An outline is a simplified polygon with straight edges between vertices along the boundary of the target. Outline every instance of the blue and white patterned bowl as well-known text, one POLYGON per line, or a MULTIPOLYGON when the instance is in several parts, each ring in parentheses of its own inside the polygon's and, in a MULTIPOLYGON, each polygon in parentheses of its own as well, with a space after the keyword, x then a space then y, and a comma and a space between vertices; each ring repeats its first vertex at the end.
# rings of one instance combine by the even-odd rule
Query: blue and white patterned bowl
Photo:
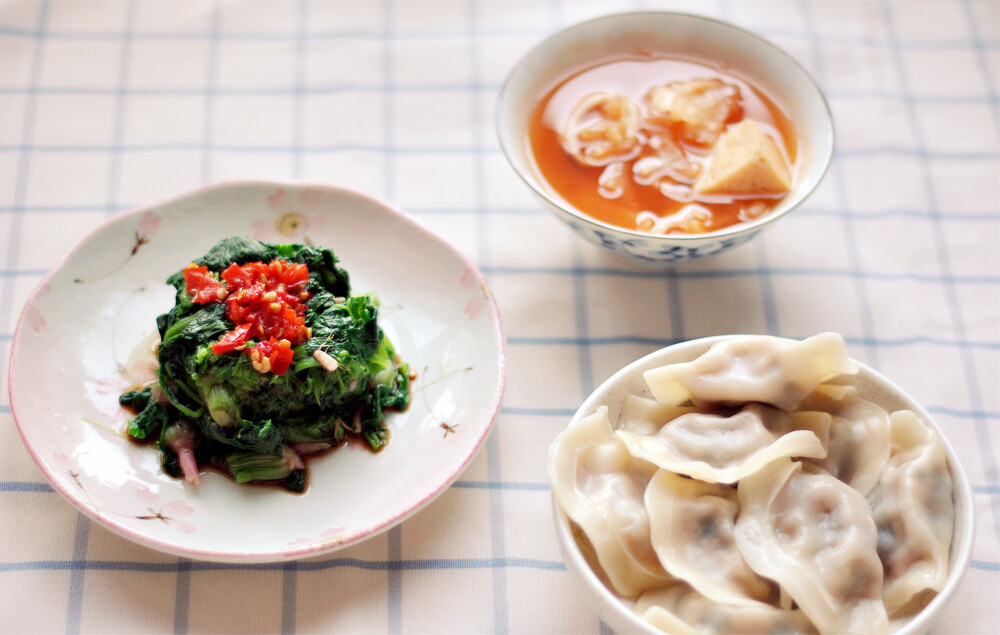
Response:
POLYGON ((830 109, 819 87, 805 69, 788 54, 760 36, 724 22, 700 16, 669 12, 635 12, 609 15, 575 25, 548 37, 525 55, 508 76, 497 102, 495 125, 502 150, 512 167, 545 207, 585 239, 637 263, 670 264, 716 254, 746 242, 803 202, 822 180, 833 154, 834 132, 830 109), (635 53, 638 49, 710 60, 725 64, 735 73, 748 78, 784 108, 794 126, 799 150, 792 189, 773 210, 757 219, 703 235, 657 235, 618 227, 596 220, 567 202, 537 174, 526 131, 533 110, 547 92, 575 71, 600 60, 635 53))

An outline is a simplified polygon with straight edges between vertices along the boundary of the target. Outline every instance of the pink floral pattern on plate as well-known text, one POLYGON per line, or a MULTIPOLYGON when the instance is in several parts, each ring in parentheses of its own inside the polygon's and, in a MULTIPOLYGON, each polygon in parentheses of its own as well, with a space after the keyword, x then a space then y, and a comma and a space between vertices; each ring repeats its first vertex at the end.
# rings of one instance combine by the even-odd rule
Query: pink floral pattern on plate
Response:
POLYGON ((279 188, 267 196, 267 205, 276 218, 256 221, 252 225, 253 230, 252 235, 259 240, 278 240, 282 242, 307 241, 307 232, 320 233, 327 227, 327 217, 317 212, 323 209, 323 192, 308 188, 292 190, 285 188, 279 188))
POLYGON ((157 520, 185 534, 191 534, 198 530, 196 526, 179 518, 192 515, 196 510, 182 500, 172 500, 165 503, 161 503, 159 494, 145 487, 138 487, 135 492, 136 498, 142 505, 146 506, 144 511, 138 513, 132 516, 139 520, 157 520))
POLYGON ((136 232, 136 243, 132 251, 132 255, 135 255, 141 246, 148 243, 156 233, 160 224, 160 220, 156 215, 151 212, 146 212, 140 219, 136 232))
POLYGON ((469 299, 464 308, 464 312, 472 321, 476 320, 489 305, 490 301, 486 291, 476 273, 473 269, 470 268, 465 271, 461 280, 461 286, 466 289, 471 290, 475 290, 475 295, 469 299))
POLYGON ((400 522, 442 493, 468 465, 485 440, 497 415, 505 381, 504 341, 498 311, 480 273, 460 252, 405 214, 363 194, 333 187, 247 182, 216 185, 112 219, 85 239, 32 293, 12 341, 10 385, 12 412, 24 442, 52 485, 79 510, 122 536, 156 549, 191 558, 235 562, 280 561, 322 553, 357 543, 400 522), (116 403, 117 393, 129 384, 127 353, 149 345, 157 315, 169 308, 174 292, 163 280, 227 236, 240 234, 284 242, 309 242, 333 248, 349 272, 355 293, 376 292, 382 301, 381 316, 402 359, 421 371, 409 409, 392 415, 390 443, 379 454, 348 445, 310 463, 310 490, 303 496, 291 495, 276 488, 239 486, 228 478, 207 472, 197 489, 163 474, 155 448, 128 443, 121 432, 126 414, 116 403), (372 240, 383 240, 393 251, 372 249, 372 240), (142 253, 114 255, 118 247, 142 253), (84 280, 76 277, 82 272, 97 272, 84 280), (246 531, 247 527, 267 527, 266 531, 246 531))
POLYGON ((38 308, 34 306, 30 306, 25 310, 24 319, 25 325, 35 333, 40 333, 42 329, 46 326, 46 320, 38 308))
POLYGON ((323 531, 318 538, 309 538, 305 537, 299 538, 288 543, 290 547, 328 546, 339 543, 342 539, 347 527, 336 527, 323 531))

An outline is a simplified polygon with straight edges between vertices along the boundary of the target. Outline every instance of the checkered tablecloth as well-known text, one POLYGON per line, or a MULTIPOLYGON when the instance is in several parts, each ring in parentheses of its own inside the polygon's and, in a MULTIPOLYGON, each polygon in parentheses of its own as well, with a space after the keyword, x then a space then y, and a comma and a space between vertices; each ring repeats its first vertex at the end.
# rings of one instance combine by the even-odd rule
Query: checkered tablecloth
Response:
POLYGON ((1000 67, 1000 3, 992 1, 725 0, 700 2, 558 1, 33 1, 0 1, 0 632, 607 632, 565 570, 553 534, 545 460, 548 445, 586 395, 613 371, 648 352, 677 341, 714 334, 767 333, 799 338, 830 329, 844 334, 851 354, 888 375, 927 407, 955 445, 974 487, 977 533, 971 568, 934 632, 1000 632, 1000 67), (246 177, 349 185, 397 204, 451 241, 481 267, 498 299, 508 339, 509 377, 502 410, 484 450, 453 486, 421 513, 376 538, 325 557, 281 565, 224 566, 167 556, 130 543, 82 517, 49 486, 23 446, 13 421, 6 381, 12 335, 20 309, 38 280, 86 233, 115 213, 212 182, 246 177), (521 55, 553 30, 595 15, 638 8, 676 9, 719 17, 756 31, 786 49, 811 71, 828 96, 836 120, 837 150, 830 172, 809 202, 755 241, 722 255, 661 272, 631 268, 579 240, 538 206, 506 164, 493 133, 493 107, 502 79, 521 55))

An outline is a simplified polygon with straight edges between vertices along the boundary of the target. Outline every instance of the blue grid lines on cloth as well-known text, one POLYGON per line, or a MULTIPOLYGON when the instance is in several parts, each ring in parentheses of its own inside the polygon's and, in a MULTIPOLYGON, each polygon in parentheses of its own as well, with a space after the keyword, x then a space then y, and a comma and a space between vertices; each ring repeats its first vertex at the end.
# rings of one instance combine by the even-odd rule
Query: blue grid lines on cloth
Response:
POLYGON ((249 565, 216 564, 161 555, 128 544, 67 506, 32 464, 16 435, 8 394, 0 391, 1 434, 0 507, 8 524, 19 514, 45 524, 47 535, 7 525, 3 537, 19 549, 0 552, 0 581, 10 597, 34 601, 36 622, 19 619, 12 604, 0 610, 11 630, 271 630, 464 631, 608 631, 567 588, 571 583, 551 537, 529 529, 549 522, 549 490, 540 449, 522 447, 524 437, 545 447, 586 395, 610 373, 638 356, 679 341, 739 329, 800 338, 827 327, 843 331, 852 355, 897 379, 945 426, 969 472, 979 515, 977 546, 961 602, 943 620, 949 630, 989 630, 997 611, 971 624, 959 615, 996 586, 1000 563, 1000 512, 997 296, 996 236, 1000 230, 997 4, 993 2, 720 2, 694 5, 662 2, 531 3, 459 2, 258 3, 197 2, 165 3, 11 3, 0 8, 0 358, 5 378, 16 319, 29 292, 68 249, 107 216, 189 188, 225 179, 262 178, 344 183, 392 201, 449 238, 475 260, 502 302, 511 363, 509 391, 485 451, 433 509, 442 516, 468 503, 468 517, 454 516, 481 533, 474 538, 419 516, 350 551, 304 562, 249 565), (622 8, 679 8, 706 12, 749 28, 790 50, 822 85, 837 121, 838 145, 832 169, 812 199, 771 233, 721 259, 661 272, 630 268, 572 240, 511 177, 491 129, 491 107, 506 71, 530 46, 561 26, 622 8), (440 529, 459 545, 438 554, 423 544, 440 529), (453 607, 443 598, 475 593, 487 608, 453 607), (552 251, 530 253, 511 242, 530 242, 542 236, 552 251), (129 600, 147 608, 137 618, 114 617, 129 600), (233 593, 250 589, 266 599, 225 602, 233 593), (623 317, 620 306, 632 306, 644 319, 623 317), (548 394, 528 383, 544 373, 548 394), (328 119, 357 117, 338 131, 328 119), (539 318, 538 302, 551 303, 539 318))

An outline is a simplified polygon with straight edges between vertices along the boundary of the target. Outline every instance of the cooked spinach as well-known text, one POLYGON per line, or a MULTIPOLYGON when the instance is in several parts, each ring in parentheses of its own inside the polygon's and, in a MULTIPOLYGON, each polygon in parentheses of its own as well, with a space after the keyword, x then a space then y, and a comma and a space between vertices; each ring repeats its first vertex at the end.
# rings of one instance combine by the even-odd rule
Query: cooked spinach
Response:
POLYGON ((229 265, 277 261, 306 264, 308 272, 305 324, 310 330, 308 338, 292 348, 292 363, 284 374, 258 371, 245 350, 215 354, 211 346, 237 326, 228 318, 226 302, 195 303, 188 292, 183 269, 166 280, 176 289, 174 308, 157 318, 159 375, 157 387, 124 393, 119 400, 139 413, 129 426, 129 435, 139 441, 156 441, 162 453, 164 470, 172 475, 186 474, 184 457, 193 457, 199 467, 210 464, 231 474, 237 482, 262 481, 282 482, 289 490, 300 491, 305 487, 305 473, 299 451, 313 452, 338 445, 348 434, 362 438, 376 451, 387 442, 386 409, 404 409, 409 401, 408 367, 398 361, 395 350, 378 325, 379 302, 373 295, 350 296, 349 278, 332 251, 307 245, 270 244, 241 236, 223 240, 193 264, 206 267, 217 278, 229 265), (316 356, 335 359, 335 370, 329 370, 316 356))

